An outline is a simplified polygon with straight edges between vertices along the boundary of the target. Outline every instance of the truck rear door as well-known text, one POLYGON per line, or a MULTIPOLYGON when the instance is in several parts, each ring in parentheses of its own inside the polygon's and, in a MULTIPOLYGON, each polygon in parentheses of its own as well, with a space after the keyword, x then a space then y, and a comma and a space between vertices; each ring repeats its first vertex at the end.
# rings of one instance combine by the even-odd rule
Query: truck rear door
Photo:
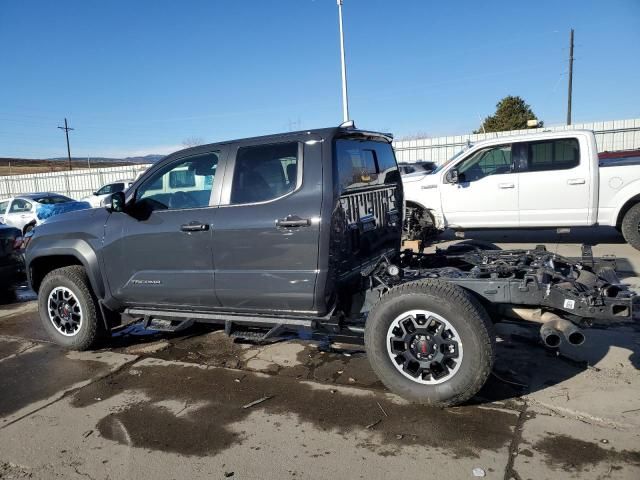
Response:
POLYGON ((318 256, 323 174, 322 167, 322 143, 306 144, 294 139, 289 141, 283 140, 276 143, 244 143, 231 148, 220 204, 213 229, 213 250, 215 270, 215 290, 222 307, 236 310, 281 311, 313 311, 318 267, 318 256))
POLYGON ((520 209, 520 226, 527 227, 587 226, 591 224, 590 215, 592 204, 594 176, 591 172, 591 160, 588 146, 582 136, 569 138, 556 138, 526 143, 526 163, 520 171, 519 205, 520 209))

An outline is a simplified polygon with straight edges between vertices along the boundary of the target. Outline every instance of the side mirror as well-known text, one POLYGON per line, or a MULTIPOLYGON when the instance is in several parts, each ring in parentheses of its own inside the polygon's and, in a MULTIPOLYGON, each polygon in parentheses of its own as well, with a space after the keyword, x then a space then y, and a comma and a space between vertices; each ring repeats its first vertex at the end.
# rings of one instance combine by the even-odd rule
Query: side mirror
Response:
POLYGON ((460 182, 459 173, 457 168, 454 168, 449 171, 448 176, 448 181, 453 184, 457 184, 460 182))
POLYGON ((124 212, 125 199, 124 192, 115 192, 104 199, 102 203, 105 209, 110 212, 124 212))

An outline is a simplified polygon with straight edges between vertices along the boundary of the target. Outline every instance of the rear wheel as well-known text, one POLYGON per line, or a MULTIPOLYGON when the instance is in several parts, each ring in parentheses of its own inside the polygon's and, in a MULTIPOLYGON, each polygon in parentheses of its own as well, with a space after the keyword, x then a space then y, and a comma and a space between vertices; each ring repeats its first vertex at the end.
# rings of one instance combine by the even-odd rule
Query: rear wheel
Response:
POLYGON ((491 322, 485 310, 472 295, 459 287, 439 280, 423 280, 405 284, 390 290, 382 296, 369 314, 365 329, 365 343, 369 360, 373 369, 381 380, 390 390, 413 402, 438 406, 449 406, 464 402, 477 393, 484 384, 492 368, 494 356, 494 336, 491 322))
POLYGON ((621 230, 624 238, 630 245, 639 250, 640 250, 640 202, 629 209, 624 216, 622 223, 621 230))
POLYGON ((96 344, 104 330, 103 324, 100 316, 97 300, 93 294, 84 268, 80 266, 69 266, 54 270, 46 275, 40 287, 38 298, 40 318, 45 329, 56 343, 66 348, 74 350, 88 350, 96 344))

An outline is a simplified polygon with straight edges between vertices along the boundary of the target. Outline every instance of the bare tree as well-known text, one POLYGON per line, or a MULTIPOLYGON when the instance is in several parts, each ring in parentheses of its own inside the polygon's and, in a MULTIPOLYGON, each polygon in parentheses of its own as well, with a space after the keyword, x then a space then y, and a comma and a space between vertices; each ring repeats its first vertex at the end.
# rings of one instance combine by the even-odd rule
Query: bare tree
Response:
POLYGON ((415 140, 429 138, 430 138, 430 135, 426 132, 416 132, 418 133, 409 134, 396 139, 397 141, 415 140))
POLYGON ((204 139, 201 137, 191 136, 193 137, 188 137, 183 140, 182 144, 185 148, 198 146, 204 144, 204 139))

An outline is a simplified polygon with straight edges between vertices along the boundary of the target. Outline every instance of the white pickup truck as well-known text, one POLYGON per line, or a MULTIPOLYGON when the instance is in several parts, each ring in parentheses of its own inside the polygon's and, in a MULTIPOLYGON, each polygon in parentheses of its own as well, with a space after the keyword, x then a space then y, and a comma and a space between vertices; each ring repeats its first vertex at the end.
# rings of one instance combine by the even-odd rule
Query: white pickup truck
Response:
POLYGON ((542 132, 523 136, 503 137, 480 142, 461 152, 429 174, 414 173, 403 177, 406 206, 405 227, 411 239, 424 239, 428 235, 448 228, 458 230, 580 227, 601 225, 616 227, 633 247, 640 250, 640 164, 600 166, 594 133, 583 129, 558 132, 542 132))

